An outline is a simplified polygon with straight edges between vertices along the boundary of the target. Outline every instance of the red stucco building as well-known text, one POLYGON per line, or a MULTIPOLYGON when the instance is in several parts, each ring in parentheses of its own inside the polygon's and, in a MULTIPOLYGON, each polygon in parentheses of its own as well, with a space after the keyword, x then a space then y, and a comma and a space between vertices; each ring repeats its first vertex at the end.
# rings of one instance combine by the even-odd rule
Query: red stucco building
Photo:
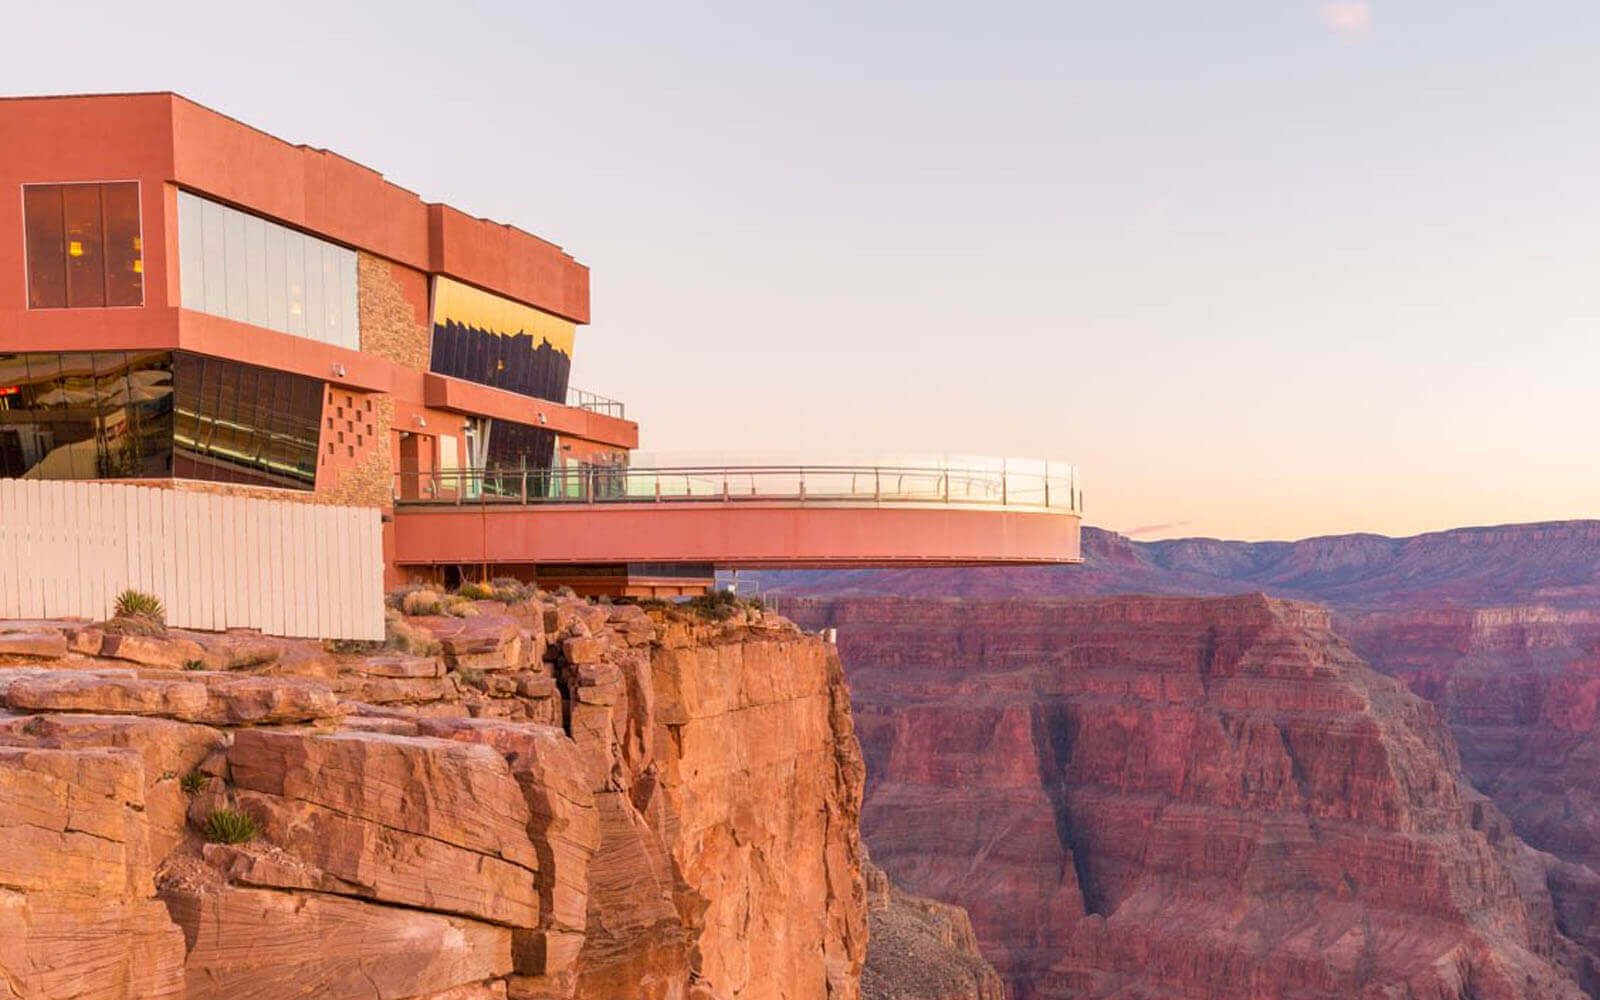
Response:
POLYGON ((123 481, 383 510, 386 579, 514 575, 594 593, 688 593, 706 586, 715 567, 992 564, 1076 562, 1081 495, 1074 471, 1056 463, 936 462, 887 465, 643 468, 631 457, 640 437, 622 404, 568 385, 577 329, 590 321, 589 270, 558 246, 523 231, 424 200, 336 153, 290 144, 171 93, 0 99, 0 243, 0 477, 123 481))

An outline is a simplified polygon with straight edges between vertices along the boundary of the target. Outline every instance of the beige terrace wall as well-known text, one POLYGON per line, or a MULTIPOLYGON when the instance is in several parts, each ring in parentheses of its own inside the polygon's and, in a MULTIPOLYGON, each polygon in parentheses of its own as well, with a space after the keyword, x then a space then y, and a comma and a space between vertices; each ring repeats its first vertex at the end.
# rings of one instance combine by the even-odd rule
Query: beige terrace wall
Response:
POLYGON ((0 618, 107 617, 116 594, 127 587, 152 593, 164 600, 169 625, 197 629, 256 628, 267 634, 313 638, 382 639, 384 634, 380 513, 377 509, 317 505, 119 484, 0 479, 0 618))

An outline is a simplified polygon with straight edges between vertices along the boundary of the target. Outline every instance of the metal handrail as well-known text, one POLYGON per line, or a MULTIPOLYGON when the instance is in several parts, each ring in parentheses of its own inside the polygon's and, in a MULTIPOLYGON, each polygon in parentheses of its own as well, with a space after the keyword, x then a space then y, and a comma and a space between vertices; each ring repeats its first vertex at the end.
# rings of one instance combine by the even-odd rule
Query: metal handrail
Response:
POLYGON ((395 476, 394 498, 397 505, 537 505, 557 503, 649 503, 672 502, 843 504, 878 505, 913 504, 947 504, 1074 513, 1082 512, 1082 492, 1075 469, 1062 463, 1045 473, 924 466, 809 465, 640 467, 620 466, 584 466, 567 469, 463 469, 395 476))
POLYGON ((572 407, 602 414, 625 420, 625 403, 614 399, 573 387, 568 387, 566 395, 566 405, 572 407))

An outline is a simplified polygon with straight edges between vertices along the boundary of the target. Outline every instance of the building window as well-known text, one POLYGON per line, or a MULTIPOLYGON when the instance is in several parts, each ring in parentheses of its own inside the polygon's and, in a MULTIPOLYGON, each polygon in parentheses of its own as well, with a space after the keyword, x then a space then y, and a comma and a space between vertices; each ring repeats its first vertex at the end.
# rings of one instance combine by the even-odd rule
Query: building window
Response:
POLYGON ((163 352, 85 352, 0 355, 0 476, 49 480, 170 477, 173 404, 171 355, 163 352))
POLYGON ((0 476, 35 479, 104 479, 183 478, 307 490, 314 488, 323 383, 301 376, 179 352, 76 352, 62 353, 0 354, 0 476))
POLYGON ((356 252, 181 190, 178 195, 181 303, 183 307, 354 350, 360 349, 356 252))
POLYGON ((29 307, 37 309, 143 305, 142 243, 138 182, 107 183, 33 184, 23 185, 24 222, 29 307))
POLYGON ((304 376, 180 352, 174 366, 176 390, 173 473, 176 477, 295 489, 314 488, 324 383, 304 376))
POLYGON ((435 278, 433 289, 431 371, 545 400, 565 403, 574 341, 575 323, 442 276, 435 278))

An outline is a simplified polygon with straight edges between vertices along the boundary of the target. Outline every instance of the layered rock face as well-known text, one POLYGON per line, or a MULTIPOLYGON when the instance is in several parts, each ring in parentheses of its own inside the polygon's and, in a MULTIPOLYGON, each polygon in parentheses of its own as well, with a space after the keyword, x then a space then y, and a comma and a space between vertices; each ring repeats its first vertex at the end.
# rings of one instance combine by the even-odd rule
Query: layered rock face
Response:
POLYGON ((1466 774, 1512 821, 1518 834, 1532 845, 1584 869, 1567 871, 1551 882, 1572 936, 1600 937, 1591 913, 1600 899, 1593 884, 1600 869, 1600 612, 1528 606, 1484 609, 1438 609, 1340 615, 1335 626, 1373 666, 1406 682, 1412 690, 1435 703, 1458 741, 1466 774))
POLYGON ((793 594, 1006 597, 1082 596, 1124 594, 1223 595, 1260 591, 1347 608, 1377 609, 1539 603, 1572 608, 1593 607, 1600 598, 1600 521, 1570 521, 1457 529, 1401 538, 1364 534, 1327 536, 1291 542, 1243 542, 1196 538, 1142 542, 1103 529, 1083 528, 1084 565, 1051 567, 773 572, 760 577, 773 592, 793 594))
POLYGON ((838 660, 830 647, 775 616, 740 610, 726 620, 544 597, 509 605, 483 600, 452 615, 401 620, 415 652, 330 653, 313 644, 241 634, 107 635, 85 622, 0 623, 0 996, 37 1000, 282 1000, 290 997, 443 1000, 855 1000, 865 947, 866 908, 857 831, 863 769, 838 660))
POLYGON ((809 626, 838 626, 870 775, 862 828, 876 861, 909 891, 967 907, 984 951, 1019 998, 1245 997, 1266 1000, 1362 997, 1443 1000, 1579 997, 1593 954, 1560 930, 1546 882, 1559 876, 1557 862, 1520 842, 1496 809, 1463 781, 1454 745, 1431 706, 1367 667, 1332 631, 1327 613, 1317 608, 1255 596, 1220 599, 1123 598, 1081 601, 984 602, 872 599, 784 603, 786 612, 809 626))

